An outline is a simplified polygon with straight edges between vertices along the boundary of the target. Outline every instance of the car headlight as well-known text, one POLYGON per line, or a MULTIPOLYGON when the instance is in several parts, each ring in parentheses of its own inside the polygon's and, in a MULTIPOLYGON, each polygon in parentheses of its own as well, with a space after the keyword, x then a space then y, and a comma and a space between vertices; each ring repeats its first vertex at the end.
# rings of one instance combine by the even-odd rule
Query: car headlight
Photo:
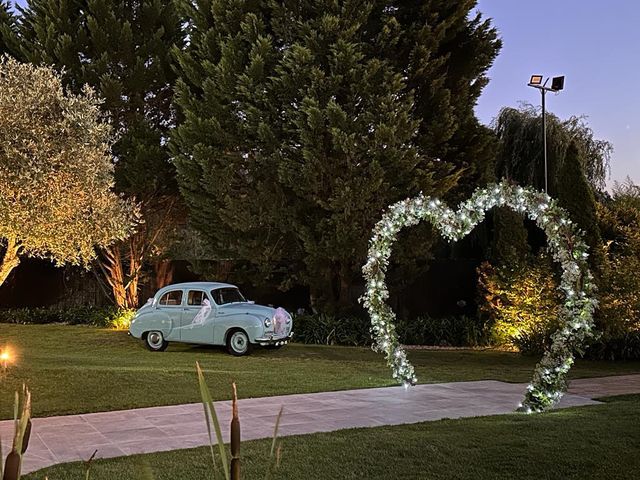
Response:
POLYGON ((264 324, 265 328, 269 328, 272 324, 272 322, 270 318, 265 318, 264 320, 264 324))

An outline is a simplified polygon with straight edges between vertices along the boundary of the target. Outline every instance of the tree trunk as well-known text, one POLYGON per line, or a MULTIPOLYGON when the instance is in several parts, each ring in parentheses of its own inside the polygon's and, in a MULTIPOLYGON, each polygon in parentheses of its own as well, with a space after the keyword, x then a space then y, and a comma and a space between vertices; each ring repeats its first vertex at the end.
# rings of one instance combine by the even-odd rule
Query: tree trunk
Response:
POLYGON ((144 253, 144 249, 146 238, 146 234, 142 233, 136 233, 130 237, 129 244, 129 272, 128 281, 125 287, 127 294, 127 308, 137 308, 139 301, 139 293, 138 289, 141 270, 143 266, 144 253))
POLYGON ((147 205, 142 209, 149 213, 148 217, 144 223, 140 224, 138 230, 126 240, 104 250, 103 257, 99 263, 101 270, 112 290, 116 304, 122 308, 137 308, 139 304, 140 288, 142 269, 146 261, 153 255, 157 255, 158 247, 163 243, 162 236, 175 222, 175 205, 177 201, 174 197, 148 198, 141 201, 141 205, 147 205))
POLYGON ((7 278, 14 268, 18 266, 20 262, 19 256, 22 245, 14 238, 6 238, 6 250, 0 262, 0 286, 4 283, 7 278))
POLYGON ((310 293, 310 305, 313 313, 326 312, 331 309, 330 304, 331 303, 332 291, 331 270, 329 266, 319 271, 316 276, 308 278, 310 293))
POLYGON ((342 263, 340 270, 340 280, 338 298, 338 306, 340 310, 349 310, 354 306, 351 304, 352 282, 352 277, 350 269, 348 265, 342 263))
POLYGON ((103 251, 104 260, 100 259, 99 264, 110 287, 111 287, 114 300, 117 306, 125 309, 127 305, 127 295, 124 280, 124 273, 120 250, 120 246, 116 244, 106 248, 103 251))
POLYGON ((155 269, 155 276, 156 284, 155 286, 157 290, 169 284, 173 281, 174 267, 172 261, 168 260, 164 260, 156 262, 155 269))
POLYGON ((145 233, 138 232, 132 235, 127 242, 120 242, 103 250, 103 258, 99 260, 99 264, 104 275, 112 291, 115 303, 118 307, 130 309, 138 307, 139 301, 139 283, 144 254, 145 237, 145 233), (126 257, 127 263, 123 263, 123 256, 126 257), (126 264, 128 264, 127 273, 125 274, 126 264))
POLYGON ((338 314, 347 311, 352 310, 355 304, 352 300, 352 288, 353 276, 348 264, 333 263, 325 268, 321 274, 317 276, 309 285, 310 289, 310 297, 312 309, 317 312, 322 312, 332 314, 338 314))

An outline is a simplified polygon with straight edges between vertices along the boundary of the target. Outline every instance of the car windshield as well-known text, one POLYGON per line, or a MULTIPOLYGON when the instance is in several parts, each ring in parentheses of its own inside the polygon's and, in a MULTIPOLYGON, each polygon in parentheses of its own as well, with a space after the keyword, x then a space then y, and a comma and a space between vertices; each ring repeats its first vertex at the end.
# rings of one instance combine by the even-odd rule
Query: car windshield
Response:
POLYGON ((226 288, 219 288, 211 291, 213 299, 217 305, 222 305, 232 303, 242 302, 246 302, 246 300, 237 288, 224 287, 226 288))

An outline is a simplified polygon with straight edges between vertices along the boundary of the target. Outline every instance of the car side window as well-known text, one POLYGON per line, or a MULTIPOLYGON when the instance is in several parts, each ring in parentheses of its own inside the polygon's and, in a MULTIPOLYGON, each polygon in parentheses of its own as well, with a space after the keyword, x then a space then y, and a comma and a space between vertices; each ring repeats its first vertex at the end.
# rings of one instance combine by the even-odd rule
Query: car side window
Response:
POLYGON ((206 298, 206 295, 204 291, 195 290, 191 290, 188 292, 187 305, 192 306, 201 306, 203 302, 206 298))
POLYGON ((218 305, 224 305, 229 303, 246 302, 246 300, 237 288, 224 287, 222 288, 215 289, 210 292, 214 301, 218 305))
POLYGON ((180 290, 173 290, 175 291, 170 291, 164 294, 159 301, 159 305, 164 306, 177 306, 181 305, 183 292, 180 290))
POLYGON ((216 290, 212 290, 211 293, 212 297, 214 301, 217 305, 222 305, 223 303, 221 296, 220 288, 216 290))

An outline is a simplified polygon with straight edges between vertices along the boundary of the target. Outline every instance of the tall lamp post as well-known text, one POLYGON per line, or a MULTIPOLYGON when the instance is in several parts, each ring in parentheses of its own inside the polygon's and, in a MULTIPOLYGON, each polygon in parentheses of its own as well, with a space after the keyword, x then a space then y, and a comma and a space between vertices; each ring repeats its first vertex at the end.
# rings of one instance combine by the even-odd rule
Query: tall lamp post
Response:
POLYGON ((542 104, 542 119, 543 141, 544 169, 544 190, 546 194, 548 191, 548 176, 547 153, 546 128, 546 119, 545 98, 546 92, 550 91, 553 92, 560 92, 564 87, 564 76, 554 77, 552 79, 551 87, 546 86, 549 79, 548 77, 543 83, 543 75, 532 75, 530 78, 529 86, 540 90, 542 99, 541 106, 542 104))

